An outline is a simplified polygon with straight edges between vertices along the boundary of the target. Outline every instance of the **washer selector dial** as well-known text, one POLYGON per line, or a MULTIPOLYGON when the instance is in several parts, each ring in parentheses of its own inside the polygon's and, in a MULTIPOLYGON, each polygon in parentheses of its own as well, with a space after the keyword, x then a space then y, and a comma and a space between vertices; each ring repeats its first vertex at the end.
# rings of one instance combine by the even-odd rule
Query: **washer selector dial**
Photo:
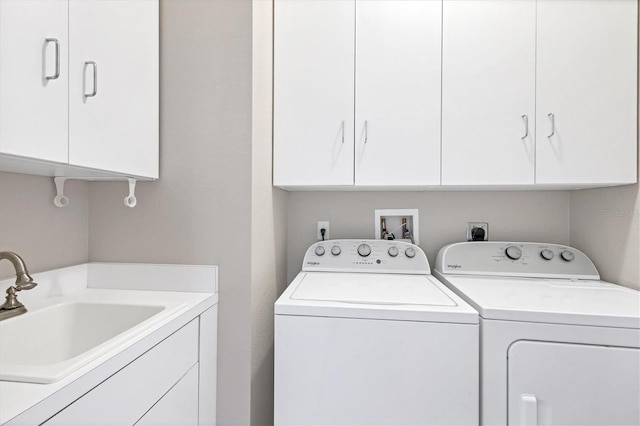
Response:
POLYGON ((406 249, 405 252, 406 257, 410 258, 414 258, 416 254, 416 252, 414 248, 410 247, 406 249))
POLYGON ((554 258, 554 254, 551 250, 547 249, 543 249, 540 254, 543 259, 547 260, 551 260, 554 258))
POLYGON ((508 246, 505 251, 505 253, 507 257, 513 260, 517 260, 521 258, 522 254, 522 253, 521 249, 515 246, 508 246))
POLYGON ((336 245, 333 245, 331 249, 331 254, 335 256, 337 256, 341 254, 341 250, 340 246, 336 245))
POLYGON ((561 252, 561 255, 560 255, 563 260, 569 262, 573 260, 574 260, 575 256, 574 253, 568 250, 565 250, 561 252))
POLYGON ((364 244, 360 244, 357 249, 358 254, 362 257, 366 257, 370 255, 371 253, 371 248, 368 244, 362 243, 364 244))
POLYGON ((394 246, 393 246, 389 248, 388 251, 389 256, 394 257, 398 256, 399 252, 398 248, 394 246))
POLYGON ((318 256, 323 256, 325 254, 325 250, 323 246, 317 246, 315 249, 315 254, 318 256))

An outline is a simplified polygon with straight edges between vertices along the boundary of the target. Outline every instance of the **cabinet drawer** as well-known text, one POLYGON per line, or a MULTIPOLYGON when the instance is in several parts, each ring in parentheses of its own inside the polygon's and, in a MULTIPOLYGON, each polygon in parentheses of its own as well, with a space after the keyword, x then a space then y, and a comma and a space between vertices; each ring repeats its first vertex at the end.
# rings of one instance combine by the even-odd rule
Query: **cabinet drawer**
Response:
POLYGON ((131 363, 47 421, 45 425, 133 425, 195 364, 198 359, 198 339, 199 333, 198 320, 197 318, 131 363))

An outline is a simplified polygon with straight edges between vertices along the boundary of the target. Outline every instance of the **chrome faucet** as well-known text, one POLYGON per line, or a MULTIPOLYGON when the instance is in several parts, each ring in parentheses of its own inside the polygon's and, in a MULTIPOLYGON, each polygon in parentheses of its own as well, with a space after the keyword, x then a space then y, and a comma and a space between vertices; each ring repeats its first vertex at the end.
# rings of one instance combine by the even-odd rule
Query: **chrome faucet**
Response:
POLYGON ((7 294, 5 303, 0 306, 0 320, 6 319, 15 316, 28 312, 22 303, 17 300, 16 292, 23 290, 28 290, 33 288, 37 285, 29 274, 23 259, 15 253, 6 251, 2 251, 0 254, 0 260, 5 259, 9 260, 13 264, 16 274, 16 280, 15 285, 8 288, 6 292, 7 294))

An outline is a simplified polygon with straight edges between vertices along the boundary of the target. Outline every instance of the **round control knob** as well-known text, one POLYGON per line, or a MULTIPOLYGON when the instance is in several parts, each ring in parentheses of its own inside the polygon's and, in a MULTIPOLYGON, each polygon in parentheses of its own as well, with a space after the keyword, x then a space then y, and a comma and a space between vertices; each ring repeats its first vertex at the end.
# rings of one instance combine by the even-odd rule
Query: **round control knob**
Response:
POLYGON ((406 249, 405 252, 406 257, 411 258, 415 257, 416 253, 415 249, 410 247, 406 249))
POLYGON ((513 260, 517 260, 521 258, 522 254, 522 253, 521 249, 515 246, 508 246, 505 251, 507 257, 513 260))
POLYGON ((399 253, 399 251, 397 247, 393 246, 388 249, 388 254, 392 257, 396 257, 399 253))
POLYGON ((569 262, 573 260, 574 260, 575 256, 574 253, 568 250, 564 250, 560 255, 563 260, 569 262))
POLYGON ((331 249, 331 254, 335 256, 340 255, 341 253, 341 248, 337 245, 333 245, 331 249))
POLYGON ((367 244, 360 244, 357 249, 358 254, 362 257, 366 257, 370 255, 371 253, 371 247, 367 244))
POLYGON ((543 249, 540 254, 542 258, 546 260, 550 260, 554 258, 554 254, 552 251, 548 249, 543 249))
POLYGON ((323 256, 325 254, 325 250, 323 246, 317 246, 315 249, 315 254, 318 256, 323 256))

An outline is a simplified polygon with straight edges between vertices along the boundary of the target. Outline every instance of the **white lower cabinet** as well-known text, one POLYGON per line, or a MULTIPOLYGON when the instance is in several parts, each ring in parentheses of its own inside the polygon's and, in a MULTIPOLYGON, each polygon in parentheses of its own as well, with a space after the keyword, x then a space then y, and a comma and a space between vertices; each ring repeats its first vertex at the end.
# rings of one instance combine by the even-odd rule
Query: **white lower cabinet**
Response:
POLYGON ((170 413, 175 420, 172 424, 197 424, 198 412, 198 381, 195 377, 195 386, 189 374, 198 370, 197 366, 199 354, 199 319, 196 318, 176 332, 83 396, 44 423, 48 426, 94 425, 133 425, 143 418, 143 425, 147 415, 152 419, 164 413, 170 413), (177 410, 176 404, 181 403, 175 399, 186 398, 192 401, 177 410), (188 395, 175 395, 180 391, 172 392, 172 388, 186 388, 188 395), (188 423, 195 418, 196 422, 188 423), (163 396, 168 399, 164 401, 163 396))

